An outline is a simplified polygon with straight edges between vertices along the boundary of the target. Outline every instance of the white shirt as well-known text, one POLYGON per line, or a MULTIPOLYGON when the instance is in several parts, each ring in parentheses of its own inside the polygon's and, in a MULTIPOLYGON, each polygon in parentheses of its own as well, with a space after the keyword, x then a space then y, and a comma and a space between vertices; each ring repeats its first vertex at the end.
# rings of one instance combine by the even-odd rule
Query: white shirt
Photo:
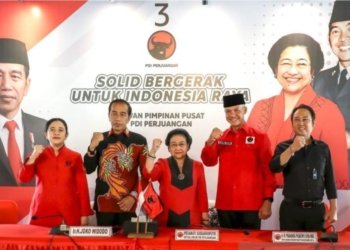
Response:
MULTIPOLYGON (((16 130, 15 131, 15 135, 18 147, 19 147, 21 157, 23 163, 24 157, 24 131, 22 121, 22 113, 20 110, 13 119, 17 124, 16 130)), ((5 123, 10 120, 1 115, 0 116, 0 138, 6 153, 7 156, 8 154, 8 142, 9 132, 7 128, 5 127, 5 123)))

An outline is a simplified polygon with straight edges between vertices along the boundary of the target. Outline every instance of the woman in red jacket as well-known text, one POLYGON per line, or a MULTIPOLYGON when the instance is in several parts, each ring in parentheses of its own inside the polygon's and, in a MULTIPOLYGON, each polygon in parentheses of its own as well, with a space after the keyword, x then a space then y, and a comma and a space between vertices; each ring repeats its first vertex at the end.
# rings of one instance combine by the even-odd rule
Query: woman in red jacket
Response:
POLYGON ((65 147, 65 141, 68 135, 68 128, 66 122, 60 118, 52 118, 46 124, 45 133, 50 145, 46 147, 39 145, 35 145, 32 154, 25 162, 19 174, 20 181, 25 182, 31 181, 36 175, 36 186, 31 205, 30 210, 31 219, 30 224, 45 226, 50 227, 57 226, 64 223, 68 225, 88 225, 88 215, 93 214, 90 204, 87 181, 82 159, 80 154, 65 147))
POLYGON ((203 165, 201 162, 191 159, 187 154, 192 142, 192 138, 186 130, 178 128, 169 132, 166 138, 165 143, 170 154, 169 158, 161 158, 154 162, 156 153, 162 143, 161 139, 154 139, 146 161, 146 167, 143 171, 145 177, 150 178, 154 181, 159 181, 160 197, 164 210, 157 218, 158 221, 161 226, 178 227, 187 227, 193 225, 201 225, 199 224, 209 225, 208 208, 208 202, 205 177, 203 165))

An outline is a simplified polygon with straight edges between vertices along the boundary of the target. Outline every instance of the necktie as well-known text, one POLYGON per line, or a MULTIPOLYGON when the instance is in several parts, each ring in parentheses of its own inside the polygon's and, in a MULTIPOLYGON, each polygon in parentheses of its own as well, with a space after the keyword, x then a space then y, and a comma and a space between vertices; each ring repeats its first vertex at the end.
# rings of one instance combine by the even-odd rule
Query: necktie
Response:
POLYGON ((348 70, 344 69, 341 71, 338 87, 338 94, 340 91, 346 83, 347 81, 346 74, 347 76, 347 71, 348 70))
POLYGON ((17 144, 15 136, 16 122, 14 121, 9 121, 5 123, 5 127, 7 128, 9 132, 8 143, 8 157, 12 170, 14 176, 18 184, 18 178, 17 176, 20 169, 22 165, 22 162, 18 145, 17 144))

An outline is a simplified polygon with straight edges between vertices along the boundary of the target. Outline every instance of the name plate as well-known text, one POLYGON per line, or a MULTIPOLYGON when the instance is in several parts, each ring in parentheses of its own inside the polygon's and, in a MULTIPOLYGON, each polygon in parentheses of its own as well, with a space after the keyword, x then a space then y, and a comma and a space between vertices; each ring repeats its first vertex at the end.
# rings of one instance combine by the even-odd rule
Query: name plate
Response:
POLYGON ((206 241, 219 241, 219 230, 201 230, 183 229, 176 229, 175 232, 175 240, 187 240, 206 241))
POLYGON ((272 235, 272 242, 277 243, 316 243, 318 242, 317 233, 315 232, 301 232, 283 231, 279 231, 277 232, 273 232, 272 235))
POLYGON ((112 231, 112 227, 88 226, 70 226, 69 229, 69 236, 74 237, 110 237, 113 235, 112 231))

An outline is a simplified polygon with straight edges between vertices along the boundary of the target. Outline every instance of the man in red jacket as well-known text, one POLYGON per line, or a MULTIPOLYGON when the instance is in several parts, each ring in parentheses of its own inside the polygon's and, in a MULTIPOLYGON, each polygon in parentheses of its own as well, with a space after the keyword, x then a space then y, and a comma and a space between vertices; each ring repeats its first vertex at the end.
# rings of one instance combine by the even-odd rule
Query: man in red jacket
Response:
POLYGON ((225 228, 246 229, 260 229, 261 219, 268 219, 271 215, 271 204, 273 200, 273 194, 276 188, 276 182, 273 173, 269 170, 269 165, 272 155, 270 148, 270 143, 267 135, 260 132, 248 126, 244 119, 247 109, 245 105, 244 96, 241 94, 233 94, 235 95, 223 96, 223 102, 227 121, 231 126, 223 132, 218 128, 214 128, 205 144, 201 154, 201 159, 206 166, 215 166, 219 161, 219 170, 216 200, 216 207, 220 226, 225 228))

